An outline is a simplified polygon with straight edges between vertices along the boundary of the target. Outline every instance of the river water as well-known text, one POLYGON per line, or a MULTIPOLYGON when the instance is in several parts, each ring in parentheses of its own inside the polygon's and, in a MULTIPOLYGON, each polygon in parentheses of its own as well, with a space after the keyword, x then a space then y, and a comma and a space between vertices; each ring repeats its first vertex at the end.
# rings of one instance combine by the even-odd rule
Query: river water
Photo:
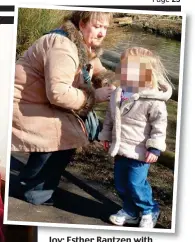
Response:
POLYGON ((108 50, 115 51, 120 54, 127 48, 137 46, 147 48, 153 51, 160 56, 163 63, 169 74, 173 77, 178 80, 179 76, 180 51, 181 43, 182 42, 169 39, 161 36, 157 36, 153 34, 147 33, 143 31, 132 30, 132 29, 125 27, 116 27, 118 28, 113 28, 109 30, 106 38, 103 47, 108 50))

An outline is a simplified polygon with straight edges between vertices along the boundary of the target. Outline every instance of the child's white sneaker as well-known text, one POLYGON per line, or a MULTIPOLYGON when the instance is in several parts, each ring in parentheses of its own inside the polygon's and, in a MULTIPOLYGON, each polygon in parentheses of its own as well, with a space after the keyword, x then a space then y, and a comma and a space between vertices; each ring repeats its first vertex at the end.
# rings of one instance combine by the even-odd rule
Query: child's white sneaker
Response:
POLYGON ((110 216, 109 219, 113 224, 122 226, 123 225, 127 223, 128 224, 138 224, 140 218, 138 217, 133 217, 129 215, 122 209, 117 212, 117 213, 110 216))
POLYGON ((144 228, 154 228, 157 222, 159 216, 159 212, 154 212, 154 213, 143 215, 142 214, 141 220, 139 224, 139 227, 144 228))

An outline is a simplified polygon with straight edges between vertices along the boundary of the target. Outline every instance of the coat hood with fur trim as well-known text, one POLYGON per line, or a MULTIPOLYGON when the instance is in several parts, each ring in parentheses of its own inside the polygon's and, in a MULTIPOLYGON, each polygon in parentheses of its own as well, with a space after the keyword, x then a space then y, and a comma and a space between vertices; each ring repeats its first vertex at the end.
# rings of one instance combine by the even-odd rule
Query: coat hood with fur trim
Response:
MULTIPOLYGON (((93 48, 91 54, 89 51, 85 43, 84 43, 82 34, 69 19, 63 25, 61 28, 62 29, 66 32, 68 33, 68 37, 76 46, 78 50, 78 54, 80 65, 81 68, 87 64, 92 60, 101 56, 104 50, 100 47, 93 48)), ((107 85, 108 83, 111 84, 115 77, 115 73, 112 71, 105 68, 99 72, 94 74, 92 77, 91 81, 95 89, 100 88, 107 85)))

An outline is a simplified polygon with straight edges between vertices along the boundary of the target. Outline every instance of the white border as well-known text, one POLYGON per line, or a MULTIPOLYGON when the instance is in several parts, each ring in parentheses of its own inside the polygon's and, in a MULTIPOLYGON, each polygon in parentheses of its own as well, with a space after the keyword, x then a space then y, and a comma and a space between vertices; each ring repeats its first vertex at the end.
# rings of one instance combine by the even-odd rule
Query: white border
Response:
POLYGON ((5 214, 7 217, 7 208, 6 204, 8 204, 8 188, 9 184, 10 166, 10 161, 11 147, 11 143, 12 125, 13 107, 14 88, 15 72, 15 65, 16 49, 17 37, 17 33, 18 11, 14 10, 14 30, 13 37, 12 56, 11 71, 11 79, 10 92, 11 92, 10 96, 11 100, 9 102, 9 107, 8 114, 9 112, 8 125, 8 134, 7 151, 6 158, 7 156, 6 167, 5 185, 5 189, 4 208, 4 224, 5 222, 5 214))
POLYGON ((172 216, 172 226, 171 226, 175 231, 176 221, 176 213, 177 193, 178 178, 179 164, 179 148, 180 140, 181 120, 181 115, 182 99, 183 77, 184 63, 184 59, 185 39, 186 19, 186 15, 183 14, 182 17, 182 25, 180 53, 180 60, 179 77, 179 81, 178 98, 177 115, 176 132, 176 136, 175 155, 175 162, 174 173, 173 192, 173 197, 172 216), (175 213, 175 217, 174 215, 175 213))
MULTIPOLYGON (((1 164, 1 155, 0 157, 0 169, 1 179, 3 180, 5 179, 4 175, 5 176, 7 166, 6 164, 6 160, 4 164, 4 160, 1 164)), ((0 17, 14 17, 14 11, 0 11, 0 17)), ((0 25, 5 25, 3 26, 8 25, 12 25, 10 24, 3 23, 1 24, 0 25)), ((10 132, 8 132, 8 136, 7 136, 9 140, 10 132)), ((0 35, 1 33, 1 28, 0 30, 0 35)), ((6 157, 8 157, 7 155, 6 157)), ((9 155, 10 157, 10 154, 9 155)))
POLYGON ((25 4, 21 3, 16 5, 15 6, 15 11, 18 12, 18 9, 21 8, 33 8, 40 9, 40 8, 44 9, 63 10, 75 10, 92 11, 109 12, 128 13, 142 14, 161 15, 169 15, 182 16, 186 14, 179 12, 175 12, 157 11, 137 10, 119 9, 106 8, 80 7, 74 6, 76 7, 66 5, 62 6, 61 5, 57 6, 58 5, 44 4, 30 4, 32 3, 25 4))
MULTIPOLYGON (((175 167, 174 173, 173 196, 172 216, 171 225, 171 229, 153 229, 149 230, 141 228, 128 227, 108 226, 104 226, 73 224, 54 223, 34 222, 30 222, 10 221, 7 219, 8 203, 8 196, 9 182, 6 182, 5 195, 5 203, 4 210, 5 208, 4 221, 5 224, 19 225, 38 226, 50 227, 75 228, 93 229, 127 231, 151 232, 168 233, 175 233, 176 206, 177 189, 178 175, 178 169, 179 147, 180 130, 181 108, 182 93, 183 79, 183 67, 184 51, 185 29, 186 16, 184 13, 178 12, 153 11, 139 10, 114 9, 104 8, 80 7, 58 6, 49 5, 45 4, 44 5, 40 4, 19 4, 15 6, 15 23, 18 15, 18 8, 37 8, 63 10, 82 10, 91 11, 110 12, 142 14, 161 15, 167 15, 182 16, 182 37, 181 41, 180 62, 179 84, 178 97, 177 124, 176 138, 175 167)), ((8 132, 9 134, 9 138, 8 147, 11 147, 11 137, 12 123, 10 118, 9 128, 8 132)), ((12 63, 12 77, 13 81, 12 86, 12 96, 13 98, 14 86, 14 79, 15 63, 12 63)), ((7 162, 6 175, 6 181, 9 181, 10 161, 9 158, 7 162)), ((13 58, 15 61, 16 37, 13 44, 14 48, 13 54, 13 58)), ((13 100, 10 100, 11 104, 10 107, 10 117, 12 117, 13 100)), ((18 20, 16 25, 15 24, 14 33, 17 38, 17 28, 18 20)), ((10 148, 7 149, 8 156, 10 159, 10 148)))
POLYGON ((9 17, 14 16, 14 11, 12 12, 4 12, 0 11, 0 16, 2 17, 7 16, 11 16, 9 17))

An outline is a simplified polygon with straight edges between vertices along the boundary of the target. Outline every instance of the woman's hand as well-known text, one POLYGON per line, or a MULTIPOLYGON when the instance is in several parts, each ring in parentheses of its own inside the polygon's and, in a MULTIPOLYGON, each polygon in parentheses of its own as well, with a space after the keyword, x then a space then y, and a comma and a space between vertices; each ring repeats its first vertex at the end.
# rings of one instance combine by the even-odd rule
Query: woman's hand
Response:
POLYGON ((109 100, 112 92, 117 88, 115 86, 111 84, 112 85, 109 85, 105 87, 99 88, 95 90, 95 94, 96 102, 104 102, 109 100))
POLYGON ((158 156, 148 151, 147 151, 145 159, 146 164, 147 163, 153 163, 157 161, 158 157, 158 156))

